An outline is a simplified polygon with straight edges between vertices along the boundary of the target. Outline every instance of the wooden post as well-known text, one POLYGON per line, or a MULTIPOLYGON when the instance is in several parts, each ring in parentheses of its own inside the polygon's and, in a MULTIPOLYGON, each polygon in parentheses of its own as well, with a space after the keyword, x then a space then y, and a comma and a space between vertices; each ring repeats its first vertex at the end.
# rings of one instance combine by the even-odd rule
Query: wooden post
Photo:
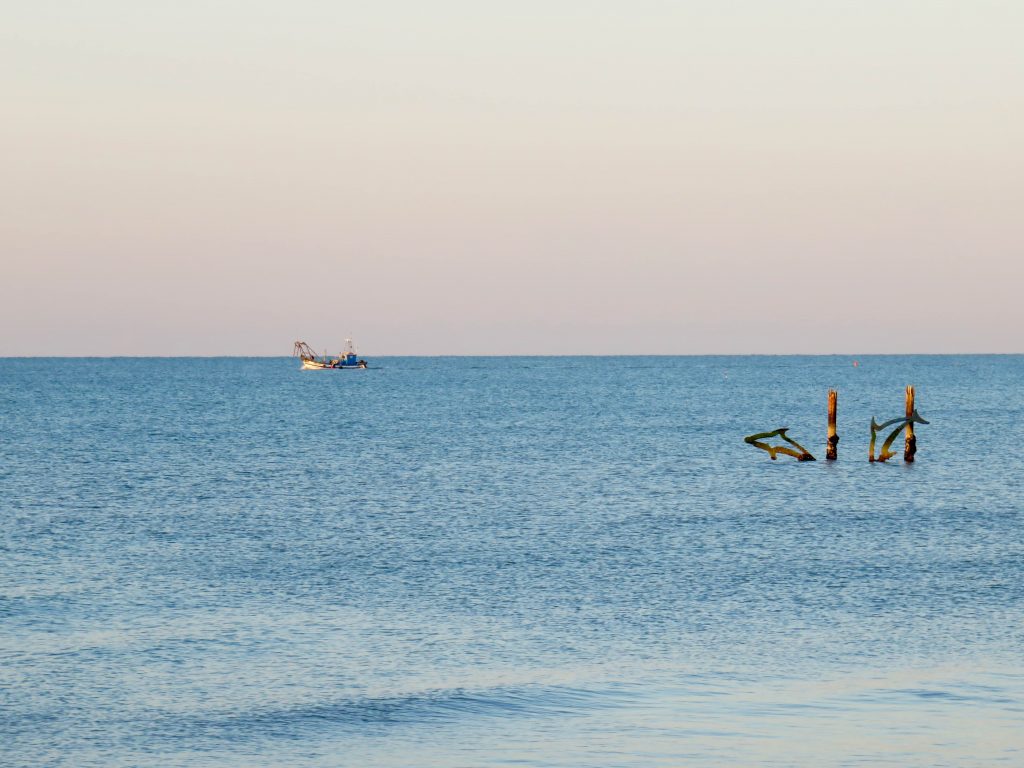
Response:
POLYGON ((905 398, 905 412, 907 420, 905 435, 905 440, 904 461, 908 463, 914 462, 916 450, 916 438, 914 432, 914 424, 913 419, 915 408, 915 391, 913 386, 907 386, 905 398))
POLYGON ((837 460, 837 447, 839 440, 836 427, 837 421, 837 390, 830 389, 828 392, 828 425, 826 455, 826 460, 837 460))

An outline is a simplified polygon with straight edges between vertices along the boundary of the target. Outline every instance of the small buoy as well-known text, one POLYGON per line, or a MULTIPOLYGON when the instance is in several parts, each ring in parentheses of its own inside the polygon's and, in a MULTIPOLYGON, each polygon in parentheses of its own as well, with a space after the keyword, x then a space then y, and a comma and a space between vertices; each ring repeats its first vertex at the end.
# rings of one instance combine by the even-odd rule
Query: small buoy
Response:
POLYGON ((859 361, 855 360, 853 362, 853 367, 859 367, 859 361))

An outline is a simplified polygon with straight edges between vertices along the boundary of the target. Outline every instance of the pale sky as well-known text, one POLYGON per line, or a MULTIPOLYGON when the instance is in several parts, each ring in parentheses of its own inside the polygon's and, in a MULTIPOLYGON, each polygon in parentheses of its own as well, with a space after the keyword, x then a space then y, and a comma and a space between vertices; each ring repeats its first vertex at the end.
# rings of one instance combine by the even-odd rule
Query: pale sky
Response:
POLYGON ((333 351, 353 335, 362 355, 417 354, 1024 352, 1024 2, 979 0, 575 2, 216 0, 55 2, 0 0, 0 355, 288 355, 296 338, 333 351))

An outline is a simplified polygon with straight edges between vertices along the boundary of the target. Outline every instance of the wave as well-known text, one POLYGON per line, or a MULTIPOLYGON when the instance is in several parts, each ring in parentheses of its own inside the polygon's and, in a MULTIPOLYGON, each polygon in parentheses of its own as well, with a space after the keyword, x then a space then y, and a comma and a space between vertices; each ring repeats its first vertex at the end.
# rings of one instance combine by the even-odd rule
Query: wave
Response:
POLYGON ((529 685, 520 687, 500 687, 485 689, 453 688, 394 695, 351 697, 335 701, 276 708, 183 717, 167 713, 164 717, 148 721, 149 737, 225 740, 247 739, 256 734, 268 738, 307 738, 315 732, 350 728, 385 727, 394 725, 452 721, 469 717, 560 717, 582 715, 597 709, 624 706, 636 695, 624 686, 612 686, 601 689, 529 685))

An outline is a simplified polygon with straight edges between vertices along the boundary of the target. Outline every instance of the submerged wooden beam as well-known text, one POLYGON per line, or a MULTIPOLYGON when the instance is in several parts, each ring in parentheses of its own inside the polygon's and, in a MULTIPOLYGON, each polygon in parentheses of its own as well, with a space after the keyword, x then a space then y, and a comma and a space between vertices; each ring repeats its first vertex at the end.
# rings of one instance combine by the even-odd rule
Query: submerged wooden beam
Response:
POLYGON ((830 389, 828 393, 828 425, 826 455, 826 460, 837 460, 837 447, 839 440, 837 432, 837 391, 830 389))
POLYGON ((913 463, 915 459, 916 449, 916 439, 914 429, 914 421, 913 417, 916 413, 915 406, 915 393, 914 386, 906 386, 905 403, 905 410, 907 422, 905 433, 904 462, 913 463))
POLYGON ((767 452, 772 460, 776 460, 777 454, 780 453, 791 456, 800 461, 812 461, 816 460, 805 448, 787 436, 788 427, 784 427, 773 431, 755 434, 744 438, 745 442, 767 452), (773 436, 778 436, 788 444, 795 446, 796 450, 782 446, 772 446, 762 441, 773 436))

